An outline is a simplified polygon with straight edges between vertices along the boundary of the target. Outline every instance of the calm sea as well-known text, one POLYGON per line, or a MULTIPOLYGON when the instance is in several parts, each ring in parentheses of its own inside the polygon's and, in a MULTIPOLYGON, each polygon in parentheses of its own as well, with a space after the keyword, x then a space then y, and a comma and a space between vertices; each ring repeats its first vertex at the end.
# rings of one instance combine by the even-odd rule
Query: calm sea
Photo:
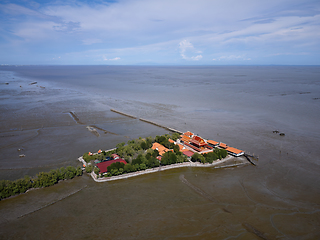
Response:
POLYGON ((0 178, 13 179, 58 167, 78 164, 76 160, 83 152, 114 147, 117 143, 141 136, 145 137, 166 133, 163 129, 111 112, 112 108, 183 131, 189 130, 208 139, 219 141, 259 156, 258 166, 224 169, 179 169, 111 183, 98 184, 86 177, 62 183, 48 189, 38 190, 0 202, 1 238, 55 238, 164 239, 260 239, 290 238, 305 239, 315 239, 320 237, 320 186, 319 182, 320 156, 320 66, 224 66, 182 67, 114 66, 0 66, 0 93, 1 127, 0 150, 3 156, 0 160, 0 178), (97 137, 85 128, 89 125, 94 125, 106 130, 97 137), (179 180, 182 175, 205 194, 200 194, 179 180), (72 110, 82 122, 77 124, 69 115, 72 110), (22 151, 27 157, 17 157, 22 151), (282 137, 274 131, 285 133, 282 137))

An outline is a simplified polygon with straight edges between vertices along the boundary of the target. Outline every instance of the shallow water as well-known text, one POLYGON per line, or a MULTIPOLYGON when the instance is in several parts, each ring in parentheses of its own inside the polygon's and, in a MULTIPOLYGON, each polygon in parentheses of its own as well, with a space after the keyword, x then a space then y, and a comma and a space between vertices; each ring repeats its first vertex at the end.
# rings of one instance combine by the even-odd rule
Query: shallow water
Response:
POLYGON ((0 202, 1 223, 0 234, 2 238, 44 238, 54 239, 58 238, 161 239, 197 238, 202 239, 271 239, 278 238, 317 239, 320 235, 319 225, 320 221, 319 149, 320 83, 320 67, 122 67, 100 66, 28 66, 24 67, 2 67, 0 77, 0 111, 0 151, 2 156, 0 162, 0 178, 13 179, 67 165, 80 165, 76 160, 83 152, 112 148, 118 143, 139 137, 154 136, 166 133, 164 129, 111 112, 112 108, 184 131, 189 130, 211 139, 224 142, 231 146, 259 155, 257 166, 225 169, 206 169, 186 168, 167 171, 114 182, 96 183, 85 176, 44 189, 37 190, 0 202), (99 138, 85 127, 93 125, 109 132, 98 130, 99 138), (77 123, 68 112, 75 112, 81 123, 77 123), (285 136, 273 133, 273 129, 285 132, 285 136), (182 174, 191 185, 185 184, 181 179, 182 174), (26 154, 25 158, 18 158, 21 153, 26 154), (36 80, 38 84, 28 85, 36 80))

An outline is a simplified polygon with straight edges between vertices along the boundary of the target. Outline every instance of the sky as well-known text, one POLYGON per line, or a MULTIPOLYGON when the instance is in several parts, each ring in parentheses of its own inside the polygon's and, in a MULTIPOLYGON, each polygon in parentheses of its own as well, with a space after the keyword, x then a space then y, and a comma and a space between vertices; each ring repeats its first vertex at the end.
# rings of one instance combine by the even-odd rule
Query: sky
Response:
POLYGON ((320 65, 320 0, 175 0, 127 0, 111 1, 95 0, 91 1, 63 0, 52 1, 48 0, 0 0, 0 64, 19 65, 36 65, 40 64, 51 65, 320 65))

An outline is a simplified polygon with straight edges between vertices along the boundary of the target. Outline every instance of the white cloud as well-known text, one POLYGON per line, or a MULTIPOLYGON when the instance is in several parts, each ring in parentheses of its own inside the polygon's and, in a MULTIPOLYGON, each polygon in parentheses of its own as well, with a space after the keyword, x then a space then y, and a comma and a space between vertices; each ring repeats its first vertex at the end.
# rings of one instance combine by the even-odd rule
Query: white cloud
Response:
POLYGON ((268 56, 286 55, 295 55, 299 52, 314 55, 319 53, 320 28, 320 13, 319 4, 314 0, 272 0, 266 1, 246 0, 241 1, 231 0, 219 1, 197 0, 164 0, 160 1, 138 0, 127 1, 123 0, 109 2, 101 1, 94 1, 89 4, 72 0, 67 0, 63 2, 59 0, 33 7, 21 0, 19 4, 0 4, 0 19, 8 19, 1 22, 0 31, 0 52, 7 52, 1 56, 18 56, 21 48, 29 54, 36 52, 44 52, 52 54, 53 49, 63 49, 65 55, 69 54, 78 56, 83 61, 109 61, 117 61, 121 57, 121 63, 129 60, 142 62, 146 59, 151 59, 156 62, 160 59, 165 59, 179 64, 186 60, 191 62, 198 61, 202 63, 206 60, 199 48, 204 51, 207 56, 211 55, 213 61, 221 61, 250 60, 247 56, 251 56, 254 60, 268 56), (101 47, 101 43, 105 43, 105 48, 100 53, 101 47), (102 56, 119 56, 116 58, 106 58, 102 56), (86 53, 92 54, 86 57, 86 53))
POLYGON ((197 61, 201 59, 202 59, 202 55, 196 55, 198 56, 193 57, 195 56, 191 57, 191 59, 197 61))
POLYGON ((184 40, 179 43, 180 54, 183 59, 188 60, 192 60, 197 61, 201 59, 202 59, 202 55, 193 56, 189 57, 187 56, 187 52, 192 52, 192 53, 196 52, 197 53, 201 53, 201 51, 196 51, 192 43, 187 40, 184 40))
POLYGON ((107 59, 104 55, 103 57, 103 60, 106 61, 117 61, 121 59, 120 57, 116 57, 111 59, 107 59))

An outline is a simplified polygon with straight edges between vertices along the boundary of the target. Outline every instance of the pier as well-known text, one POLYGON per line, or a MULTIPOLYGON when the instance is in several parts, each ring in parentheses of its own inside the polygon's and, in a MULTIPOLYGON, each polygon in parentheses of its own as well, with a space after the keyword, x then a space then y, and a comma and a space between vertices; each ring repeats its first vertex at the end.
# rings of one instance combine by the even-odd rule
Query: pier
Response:
POLYGON ((249 157, 251 155, 247 155, 245 152, 244 156, 252 165, 256 166, 257 165, 253 162, 252 161, 249 157))
POLYGON ((136 119, 138 118, 134 116, 129 114, 124 113, 114 109, 110 109, 111 111, 125 116, 135 119, 136 119))
POLYGON ((167 127, 152 121, 146 119, 140 118, 137 117, 114 109, 110 109, 111 111, 122 115, 125 116, 135 119, 139 119, 139 120, 156 126, 159 127, 163 128, 169 131, 174 132, 181 134, 183 134, 183 132, 175 129, 173 128, 167 127))
POLYGON ((141 118, 139 118, 139 120, 147 123, 152 124, 159 127, 163 128, 172 132, 176 132, 181 134, 184 133, 180 131, 172 128, 167 127, 152 121, 141 118))

